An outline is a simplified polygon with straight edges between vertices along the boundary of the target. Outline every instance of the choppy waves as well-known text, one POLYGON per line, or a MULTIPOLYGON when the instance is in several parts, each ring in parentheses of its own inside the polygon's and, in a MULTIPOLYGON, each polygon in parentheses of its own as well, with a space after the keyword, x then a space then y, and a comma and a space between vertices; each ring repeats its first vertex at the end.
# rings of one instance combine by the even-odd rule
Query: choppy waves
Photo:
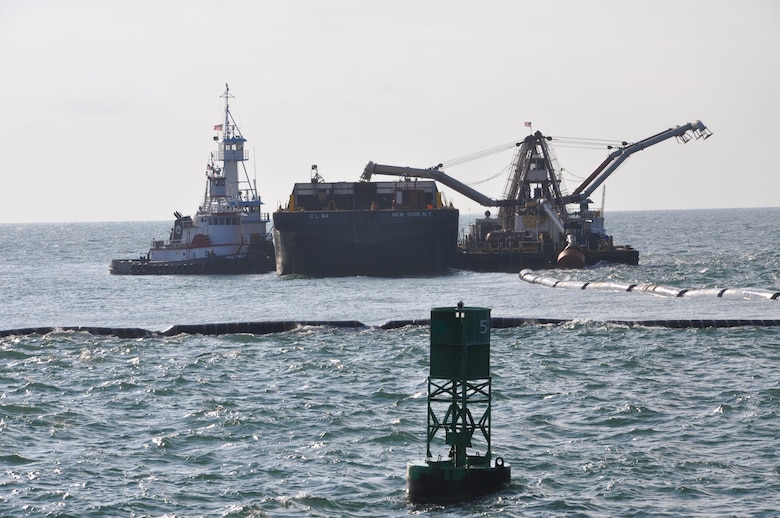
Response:
MULTIPOLYGON (((106 272, 111 257, 134 256, 148 245, 148 236, 162 234, 158 224, 0 225, 4 247, 0 270, 5 298, 0 310, 0 329, 50 328, 44 333, 0 337, 0 516, 403 516, 411 514, 506 516, 651 516, 774 515, 780 506, 780 463, 775 452, 780 426, 780 332, 777 327, 701 328, 673 329, 615 323, 656 319, 780 319, 777 301, 645 296, 584 290, 555 290, 525 283, 515 274, 452 273, 441 277, 404 279, 304 279, 273 276, 120 278, 106 272), (378 327, 383 322, 429 318, 431 308, 459 302, 492 308, 493 318, 526 317, 528 325, 493 330, 491 357, 493 377, 493 451, 512 465, 513 484, 498 494, 453 507, 413 506, 405 499, 405 464, 424 455, 429 336, 426 326, 378 327), (355 328, 304 326, 265 335, 237 332, 215 336, 162 333, 171 323, 356 320, 367 326, 355 328), (150 333, 128 338, 77 331, 78 326, 149 329, 150 333)), ((639 267, 607 266, 564 274, 567 281, 598 280, 698 289, 729 287, 780 289, 780 260, 772 248, 780 209, 608 214, 608 228, 618 242, 631 244, 641 252, 639 267)))
MULTIPOLYGON (((0 429, 6 450, 0 484, 7 497, 0 507, 16 515, 200 515, 403 515, 415 509, 405 502, 405 462, 423 456, 428 334, 424 328, 410 327, 391 331, 302 329, 271 336, 230 335, 219 337, 188 336, 130 340, 67 334, 0 339, 0 357, 3 361, 0 429)), ((560 326, 536 326, 495 330, 492 341, 494 388, 493 449, 513 465, 513 484, 503 492, 469 504, 436 510, 437 514, 532 515, 710 515, 713 507, 749 514, 771 513, 778 505, 780 470, 775 451, 780 407, 778 333, 764 329, 656 330, 583 322, 560 326)))

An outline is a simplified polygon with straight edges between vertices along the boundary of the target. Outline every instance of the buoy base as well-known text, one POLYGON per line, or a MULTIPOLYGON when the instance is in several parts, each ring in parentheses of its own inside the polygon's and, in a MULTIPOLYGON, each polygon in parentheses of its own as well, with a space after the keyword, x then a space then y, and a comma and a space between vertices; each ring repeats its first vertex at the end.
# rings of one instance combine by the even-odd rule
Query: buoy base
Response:
POLYGON ((502 458, 497 458, 494 466, 483 465, 469 466, 455 466, 452 460, 411 462, 407 464, 407 494, 410 500, 415 503, 426 503, 443 504, 472 499, 497 491, 509 484, 510 480, 510 465, 504 464, 502 458))

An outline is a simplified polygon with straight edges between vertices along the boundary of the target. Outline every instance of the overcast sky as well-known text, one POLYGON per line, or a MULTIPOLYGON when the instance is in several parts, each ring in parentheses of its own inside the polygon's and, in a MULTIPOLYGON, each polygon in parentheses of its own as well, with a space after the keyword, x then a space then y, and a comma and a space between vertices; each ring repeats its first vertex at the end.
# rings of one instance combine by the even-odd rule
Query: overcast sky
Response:
MULTIPOLYGON (((224 84, 235 94, 231 106, 254 158, 248 165, 269 212, 285 202, 295 182, 308 182, 312 163, 327 181, 356 181, 366 162, 426 167, 523 138, 528 132, 524 122, 550 136, 636 141, 673 126, 701 118, 715 136, 681 145, 671 139, 634 155, 606 182, 606 211, 779 206, 780 178, 777 168, 780 110, 780 3, 772 0, 570 1, 281 0, 277 1, 0 1, 2 198, 0 222, 168 220, 176 210, 191 215, 202 200, 208 156, 215 148, 213 126, 222 120, 224 84)), ((506 175, 479 184, 511 163, 512 151, 444 170, 493 198, 502 196, 506 175)), ((569 192, 603 160, 608 151, 558 147, 557 152, 569 192)), ((442 187, 464 214, 484 212, 484 208, 442 187)))

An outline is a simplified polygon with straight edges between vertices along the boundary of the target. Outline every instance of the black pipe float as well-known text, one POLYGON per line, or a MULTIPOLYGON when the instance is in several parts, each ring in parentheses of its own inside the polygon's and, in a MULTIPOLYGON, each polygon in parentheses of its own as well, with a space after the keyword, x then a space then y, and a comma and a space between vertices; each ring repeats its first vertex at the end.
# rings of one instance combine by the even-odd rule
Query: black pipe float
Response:
MULTIPOLYGON (((780 327, 780 320, 776 319, 657 319, 653 320, 607 320, 602 323, 632 327, 663 327, 676 329, 695 328, 722 328, 745 327, 780 327)), ((509 317, 491 317, 491 329, 509 328, 536 325, 562 325, 578 321, 571 319, 536 318, 509 317)), ((415 319, 413 320, 394 320, 380 325, 379 328, 385 330, 395 329, 406 326, 429 326, 429 319, 415 319)))
POLYGON ((412 319, 408 320, 394 320, 386 322, 378 326, 379 329, 388 330, 396 329, 408 326, 424 326, 426 327, 430 325, 430 319, 412 319))
POLYGON ((166 336, 174 336, 180 334, 220 335, 229 334, 253 334, 258 335, 276 333, 288 331, 305 326, 348 328, 362 328, 366 325, 358 321, 266 321, 264 322, 244 322, 177 325, 171 326, 159 334, 166 336))
POLYGON ((160 332, 136 328, 116 328, 85 326, 75 326, 37 327, 0 330, 0 337, 30 335, 35 334, 44 335, 55 331, 64 332, 83 332, 99 336, 114 336, 120 338, 142 338, 159 336, 168 337, 180 334, 222 335, 227 334, 250 334, 259 335, 283 332, 306 326, 334 327, 343 328, 360 328, 367 327, 363 323, 356 321, 266 321, 262 322, 242 322, 174 325, 160 332))
POLYGON ((36 334, 43 335, 56 331, 67 332, 83 332, 98 336, 115 336, 121 338, 141 338, 153 336, 158 333, 148 330, 137 328, 120 328, 85 326, 58 326, 54 327, 48 326, 44 327, 23 328, 7 330, 0 330, 0 337, 28 335, 36 334))
POLYGON ((684 319, 678 320, 662 319, 660 320, 638 320, 634 321, 624 320, 608 320, 606 323, 631 327, 639 326, 644 327, 663 327, 676 329, 699 328, 697 329, 710 328, 758 327, 776 327, 780 326, 780 320, 776 319, 684 319))
POLYGON ((780 300, 780 291, 776 291, 754 288, 721 288, 687 289, 650 284, 634 284, 615 282, 596 282, 561 280, 542 276, 529 269, 525 269, 520 272, 519 276, 521 280, 533 284, 538 284, 543 286, 576 289, 593 289, 613 291, 640 292, 671 297, 712 297, 732 299, 771 300, 780 300))
MULTIPOLYGON (((51 327, 35 327, 0 330, 0 337, 31 335, 35 334, 43 335, 55 332, 82 332, 100 336, 114 336, 120 338, 168 337, 183 334, 196 334, 213 336, 231 334, 246 334, 259 335, 285 332, 304 326, 329 327, 355 329, 370 327, 358 321, 269 321, 265 322, 245 322, 175 325, 161 332, 135 328, 118 328, 83 326, 51 327)), ((780 327, 780 319, 658 319, 654 320, 607 320, 602 323, 626 326, 663 327, 676 329, 693 328, 775 327, 780 327)), ((572 319, 506 317, 491 317, 491 328, 496 329, 538 325, 559 325, 576 322, 572 319)), ((391 320, 375 327, 384 330, 398 329, 407 326, 429 326, 430 319, 391 320)))

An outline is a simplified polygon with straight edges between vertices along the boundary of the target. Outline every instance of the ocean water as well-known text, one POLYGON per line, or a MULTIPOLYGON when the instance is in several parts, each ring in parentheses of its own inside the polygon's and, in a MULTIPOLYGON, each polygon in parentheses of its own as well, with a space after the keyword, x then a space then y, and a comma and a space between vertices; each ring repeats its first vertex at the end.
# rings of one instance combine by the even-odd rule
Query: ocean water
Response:
MULTIPOLYGON (((160 331, 174 324, 276 320, 357 320, 367 325, 357 329, 306 327, 270 335, 179 336, 126 339, 68 331, 0 338, 0 515, 5 516, 683 516, 776 516, 780 505, 780 328, 673 329, 618 326, 606 320, 715 318, 780 319, 780 301, 661 297, 652 294, 558 289, 525 283, 515 274, 456 272, 444 276, 395 279, 355 278, 313 279, 276 277, 273 273, 249 276, 131 277, 108 275, 111 258, 134 257, 146 251, 152 238, 167 235, 169 222, 0 225, 0 293, 0 330, 49 326, 137 327, 160 331), (512 485, 493 495, 453 506, 417 506, 405 498, 405 464, 424 456, 429 329, 412 326, 386 331, 376 326, 390 320, 428 318, 431 308, 463 303, 492 308, 492 316, 571 319, 566 325, 533 325, 492 331, 493 451, 512 466, 512 485)), ((658 284, 682 288, 754 288, 780 290, 780 254, 777 249, 780 208, 608 213, 606 226, 617 242, 631 244, 640 251, 640 266, 602 265, 577 271, 543 273, 564 279, 658 284)))

